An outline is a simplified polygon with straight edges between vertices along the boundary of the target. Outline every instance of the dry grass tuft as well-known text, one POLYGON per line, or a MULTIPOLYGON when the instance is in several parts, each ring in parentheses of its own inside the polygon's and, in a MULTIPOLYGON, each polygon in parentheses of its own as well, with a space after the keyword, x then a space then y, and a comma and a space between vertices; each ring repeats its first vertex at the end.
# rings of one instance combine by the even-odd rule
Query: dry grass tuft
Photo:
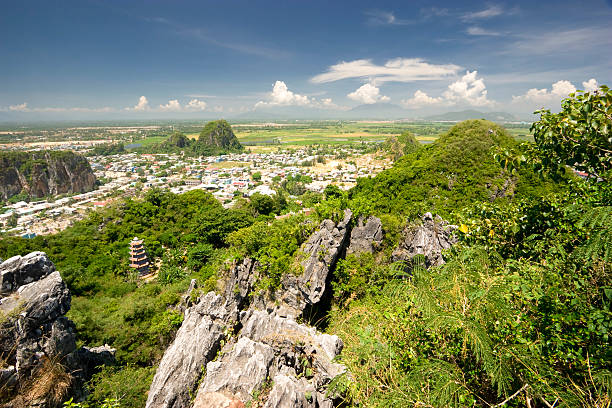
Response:
POLYGON ((60 363, 59 359, 50 359, 44 356, 39 366, 34 372, 30 379, 23 384, 19 393, 21 397, 16 402, 15 408, 30 406, 35 402, 44 400, 47 401, 47 406, 54 407, 60 406, 68 395, 72 384, 73 378, 67 371, 65 367, 60 363))

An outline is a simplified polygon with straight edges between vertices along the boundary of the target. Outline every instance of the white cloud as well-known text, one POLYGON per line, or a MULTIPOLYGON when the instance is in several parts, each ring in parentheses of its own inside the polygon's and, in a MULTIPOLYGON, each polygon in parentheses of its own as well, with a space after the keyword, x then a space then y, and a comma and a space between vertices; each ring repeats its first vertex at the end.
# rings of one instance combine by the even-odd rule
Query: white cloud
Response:
POLYGON ((470 12, 463 14, 462 19, 465 20, 486 19, 498 16, 504 14, 504 10, 501 6, 497 5, 490 5, 485 9, 480 11, 474 12, 470 12))
POLYGON ((444 102, 443 98, 439 97, 431 97, 421 90, 417 90, 414 94, 412 98, 403 100, 401 101, 404 106, 408 108, 419 108, 425 106, 432 105, 443 104, 444 102))
POLYGON ((439 105, 458 105, 465 104, 473 106, 486 106, 495 105, 494 101, 487 99, 487 90, 483 79, 477 77, 477 71, 467 71, 465 75, 460 79, 450 84, 445 92, 439 97, 432 97, 420 90, 416 91, 411 99, 402 100, 402 104, 408 108, 419 108, 424 106, 439 105))
POLYGON ((275 106, 303 106, 310 105, 311 101, 308 96, 297 94, 289 90, 284 81, 276 81, 271 92, 268 95, 269 101, 260 101, 256 103, 255 107, 268 105, 275 106))
POLYGON ((0 108, 0 111, 25 112, 51 113, 70 112, 90 112, 88 113, 111 112, 115 110, 115 109, 108 107, 95 108, 81 107, 36 107, 30 108, 26 102, 22 103, 23 104, 12 105, 7 108, 0 108))
POLYGON ((364 104, 373 104, 379 102, 385 102, 390 100, 388 96, 380 95, 380 89, 372 84, 368 83, 363 85, 353 92, 346 95, 351 99, 360 102, 364 104))
POLYGON ((346 62, 341 62, 335 65, 330 66, 327 71, 312 78, 310 81, 314 83, 326 83, 351 78, 369 78, 370 82, 374 84, 378 84, 386 82, 410 82, 428 80, 436 80, 455 75, 461 67, 453 64, 440 65, 432 64, 418 58, 397 58, 389 60, 383 65, 377 65, 368 59, 363 59, 346 62))
POLYGON ((590 80, 582 82, 582 85, 584 89, 584 91, 588 92, 592 92, 597 90, 598 88, 598 83, 596 79, 592 78, 590 80))
MULTIPOLYGON (((530 102, 537 103, 544 103, 558 101, 568 96, 568 94, 575 92, 576 88, 572 83, 566 80, 561 80, 553 83, 550 91, 546 88, 539 89, 535 88, 529 89, 524 95, 516 96, 512 96, 512 103, 518 103, 530 102)), ((593 80, 596 84, 596 80, 592 79, 582 84, 591 84, 593 80)))
POLYGON ((126 108, 126 110, 145 111, 146 111, 150 110, 150 106, 148 105, 148 101, 146 97, 141 95, 138 102, 135 106, 131 108, 126 108))
POLYGON ((24 102, 24 103, 16 105, 9 106, 9 110, 11 111, 15 111, 26 112, 31 110, 28 107, 26 102, 24 102))
POLYGON ((255 104, 254 108, 269 106, 307 106, 316 108, 344 110, 349 108, 336 105, 331 98, 324 98, 320 100, 308 96, 295 93, 288 89, 287 85, 282 81, 276 81, 271 92, 266 94, 268 101, 260 101, 255 104))
POLYGON ((470 26, 466 31, 469 35, 478 36, 498 36, 502 35, 499 32, 487 30, 477 26, 470 26))
POLYGON ((380 10, 373 10, 365 13, 368 17, 367 22, 370 25, 378 26, 379 25, 402 25, 411 24, 411 21, 396 18, 393 12, 386 11, 380 10))
POLYGON ((165 111, 181 111, 181 106, 177 99, 173 100, 169 100, 167 104, 165 105, 159 105, 160 110, 165 111))
POLYGON ((467 71, 465 75, 459 80, 449 85, 448 90, 443 93, 443 98, 452 103, 458 103, 465 102, 470 105, 475 106, 485 106, 493 104, 493 101, 487 99, 487 92, 486 87, 482 78, 477 78, 477 70, 471 72, 467 71))
POLYGON ((185 110, 190 111, 202 111, 206 110, 207 106, 207 102, 197 99, 191 99, 185 107, 185 110))
POLYGON ((509 44, 500 54, 515 55, 523 57, 531 55, 542 57, 542 56, 574 53, 578 53, 579 56, 584 56, 586 52, 591 52, 600 55, 601 50, 606 48, 612 46, 612 28, 608 27, 590 27, 571 30, 561 31, 556 30, 548 32, 532 33, 518 35, 519 40, 509 44))

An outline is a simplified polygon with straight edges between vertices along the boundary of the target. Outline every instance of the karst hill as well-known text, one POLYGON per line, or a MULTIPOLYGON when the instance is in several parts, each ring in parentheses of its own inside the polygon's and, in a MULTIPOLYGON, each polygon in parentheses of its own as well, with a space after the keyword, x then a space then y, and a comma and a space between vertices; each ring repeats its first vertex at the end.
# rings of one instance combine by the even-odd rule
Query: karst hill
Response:
POLYGON ((52 195, 78 193, 89 191, 94 188, 96 180, 95 176, 88 162, 83 156, 67 151, 42 151, 38 152, 0 152, 0 197, 3 201, 17 194, 23 193, 30 197, 37 198, 52 195))

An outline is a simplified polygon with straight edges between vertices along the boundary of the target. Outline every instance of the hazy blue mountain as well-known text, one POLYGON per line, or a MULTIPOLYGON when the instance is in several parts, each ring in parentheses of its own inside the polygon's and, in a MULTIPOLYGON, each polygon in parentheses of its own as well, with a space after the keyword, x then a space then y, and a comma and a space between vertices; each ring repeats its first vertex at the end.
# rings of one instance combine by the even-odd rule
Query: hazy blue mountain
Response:
POLYGON ((462 111, 450 112, 424 117, 425 120, 438 121, 461 121, 471 119, 483 119, 498 122, 512 122, 520 120, 515 116, 506 112, 484 112, 473 110, 464 110, 462 111))

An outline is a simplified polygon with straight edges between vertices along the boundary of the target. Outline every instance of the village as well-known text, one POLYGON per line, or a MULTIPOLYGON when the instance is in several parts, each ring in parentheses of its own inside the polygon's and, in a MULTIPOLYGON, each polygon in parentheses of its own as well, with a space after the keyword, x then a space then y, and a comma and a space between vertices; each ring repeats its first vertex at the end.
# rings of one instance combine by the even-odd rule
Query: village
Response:
POLYGON ((152 188, 167 189, 177 194, 197 189, 208 191, 226 207, 232 207, 237 198, 250 196, 256 193, 271 195, 276 194, 275 187, 286 178, 299 176, 308 181, 305 187, 309 191, 322 192, 328 184, 334 184, 345 190, 354 186, 358 178, 374 176, 391 165, 390 158, 373 153, 364 154, 353 145, 339 146, 332 151, 319 151, 313 148, 279 149, 275 152, 257 153, 251 152, 202 157, 189 157, 179 154, 140 154, 134 153, 106 156, 89 156, 88 160, 100 185, 93 191, 29 202, 21 201, 4 206, 4 211, 0 216, 0 231, 27 238, 59 232, 85 217, 94 209, 106 207, 120 198, 137 196, 152 188))

